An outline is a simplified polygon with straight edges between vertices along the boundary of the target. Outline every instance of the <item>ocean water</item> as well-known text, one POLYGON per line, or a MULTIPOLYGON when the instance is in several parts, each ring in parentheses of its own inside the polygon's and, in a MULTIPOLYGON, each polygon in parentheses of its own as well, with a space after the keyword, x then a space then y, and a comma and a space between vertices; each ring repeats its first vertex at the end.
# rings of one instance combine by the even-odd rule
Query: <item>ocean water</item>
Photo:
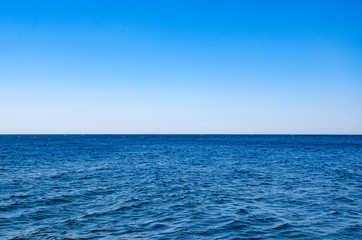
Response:
POLYGON ((308 136, 276 135, 0 135, 0 239, 297 239, 362 239, 362 136, 308 136))

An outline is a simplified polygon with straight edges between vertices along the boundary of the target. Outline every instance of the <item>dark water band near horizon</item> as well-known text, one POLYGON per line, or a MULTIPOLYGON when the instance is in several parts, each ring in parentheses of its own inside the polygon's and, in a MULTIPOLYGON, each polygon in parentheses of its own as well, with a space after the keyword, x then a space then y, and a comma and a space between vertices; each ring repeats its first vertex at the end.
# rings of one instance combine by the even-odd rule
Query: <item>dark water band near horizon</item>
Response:
POLYGON ((362 239, 362 135, 356 135, 145 135, 0 135, 0 239, 299 239, 362 239))

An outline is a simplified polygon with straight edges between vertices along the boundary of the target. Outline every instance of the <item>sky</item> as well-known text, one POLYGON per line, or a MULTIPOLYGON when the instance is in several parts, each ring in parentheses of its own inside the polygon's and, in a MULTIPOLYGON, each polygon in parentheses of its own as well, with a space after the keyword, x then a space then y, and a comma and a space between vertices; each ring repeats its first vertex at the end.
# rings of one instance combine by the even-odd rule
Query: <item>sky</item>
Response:
POLYGON ((362 1, 308 1, 264 1, 260 0, 246 1, 187 1, 105 1, 23 1, 0 1, 0 134, 143 134, 362 134, 362 1))

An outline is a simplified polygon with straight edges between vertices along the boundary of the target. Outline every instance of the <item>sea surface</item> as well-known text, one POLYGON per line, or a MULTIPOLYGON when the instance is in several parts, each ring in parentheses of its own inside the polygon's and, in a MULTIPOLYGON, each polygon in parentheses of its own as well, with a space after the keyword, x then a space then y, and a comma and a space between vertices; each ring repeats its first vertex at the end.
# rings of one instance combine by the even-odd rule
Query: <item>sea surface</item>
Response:
POLYGON ((0 135, 0 239, 299 239, 362 239, 362 136, 246 135, 0 135))

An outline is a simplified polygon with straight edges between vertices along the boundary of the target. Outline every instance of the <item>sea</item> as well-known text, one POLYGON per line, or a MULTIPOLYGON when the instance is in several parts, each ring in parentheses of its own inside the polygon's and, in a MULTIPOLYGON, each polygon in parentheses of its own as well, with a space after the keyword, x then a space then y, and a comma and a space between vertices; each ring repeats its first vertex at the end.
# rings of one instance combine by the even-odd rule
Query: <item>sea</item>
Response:
POLYGON ((362 239, 362 135, 357 135, 0 135, 0 239, 362 239))

